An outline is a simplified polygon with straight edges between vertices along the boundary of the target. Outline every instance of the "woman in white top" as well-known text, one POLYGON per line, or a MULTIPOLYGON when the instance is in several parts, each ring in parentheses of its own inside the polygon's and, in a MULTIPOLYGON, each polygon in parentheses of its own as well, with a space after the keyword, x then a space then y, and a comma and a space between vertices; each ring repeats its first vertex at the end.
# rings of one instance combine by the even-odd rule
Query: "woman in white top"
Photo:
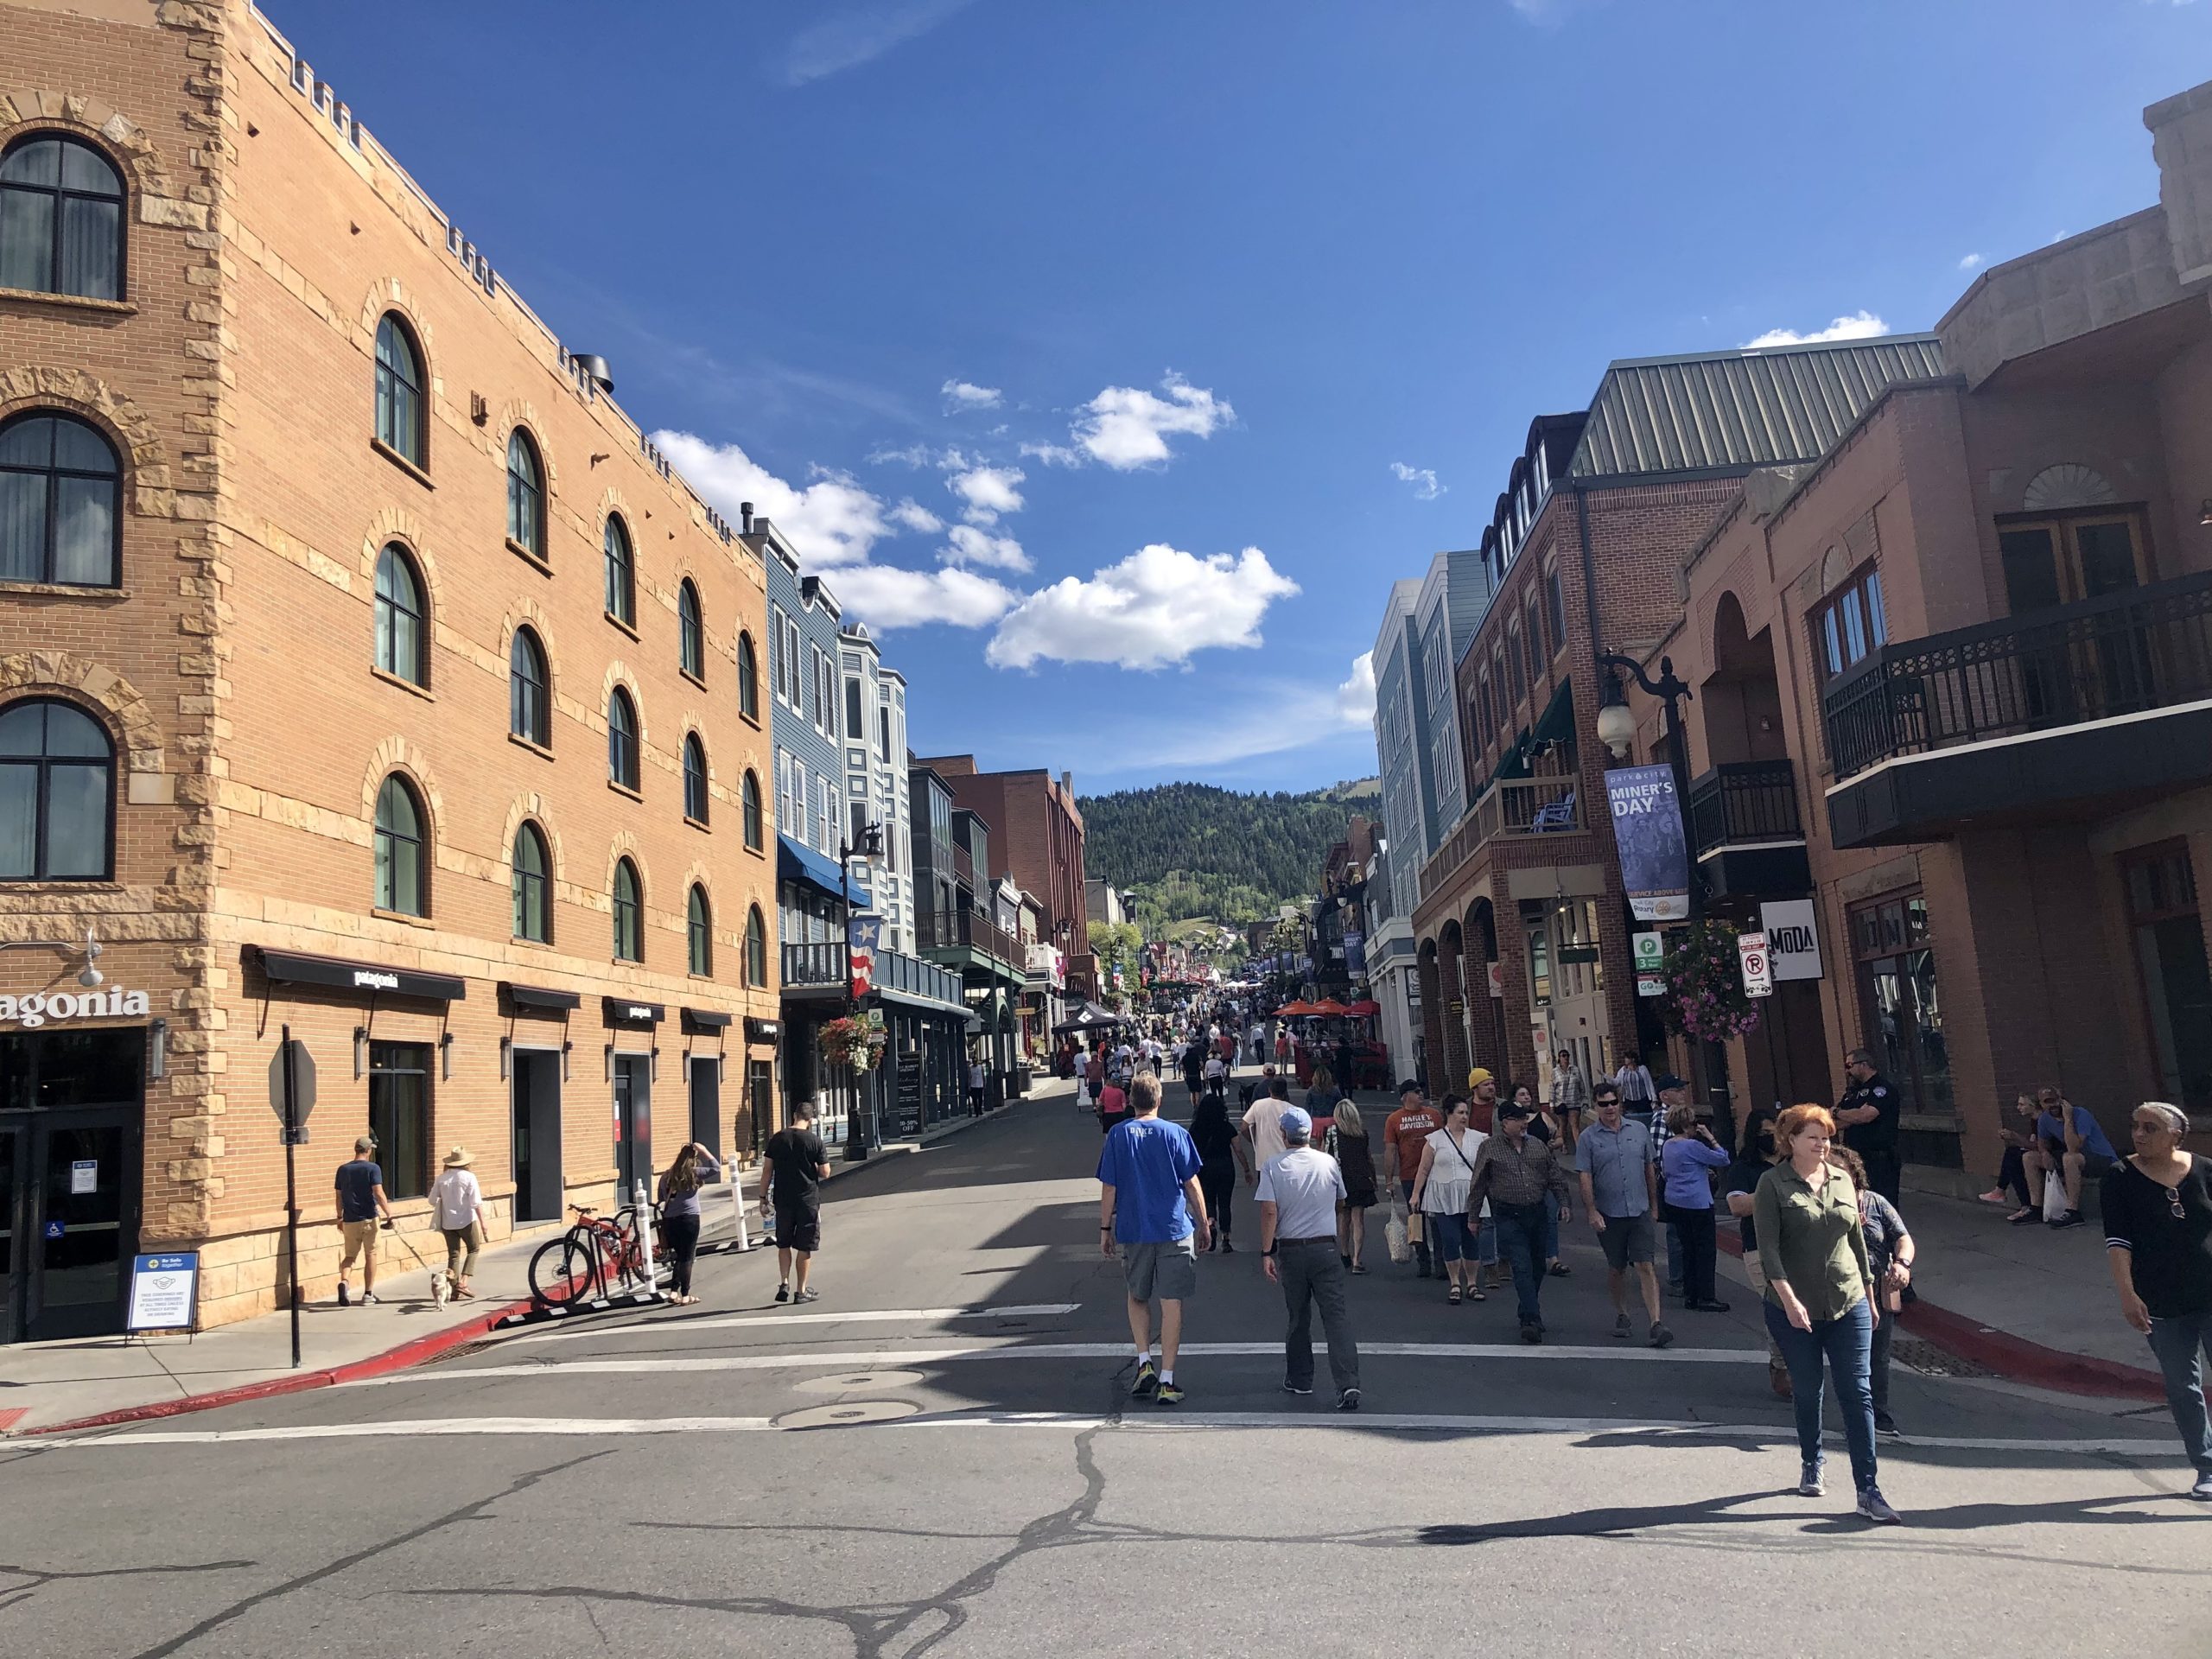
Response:
POLYGON ((1453 1094, 1446 1098, 1446 1127, 1426 1137, 1411 1201, 1424 1217, 1424 1226, 1451 1282, 1446 1302, 1459 1306, 1464 1297, 1477 1301, 1487 1300, 1475 1273, 1475 1242, 1471 1235, 1466 1207, 1476 1160, 1487 1135, 1470 1127, 1470 1104, 1465 1097, 1453 1094))
POLYGON ((448 1246, 447 1279, 454 1299, 471 1299, 470 1280, 485 1239, 480 1185, 470 1166, 474 1160, 463 1146, 451 1148, 443 1161, 443 1171, 432 1192, 434 1217, 448 1246))

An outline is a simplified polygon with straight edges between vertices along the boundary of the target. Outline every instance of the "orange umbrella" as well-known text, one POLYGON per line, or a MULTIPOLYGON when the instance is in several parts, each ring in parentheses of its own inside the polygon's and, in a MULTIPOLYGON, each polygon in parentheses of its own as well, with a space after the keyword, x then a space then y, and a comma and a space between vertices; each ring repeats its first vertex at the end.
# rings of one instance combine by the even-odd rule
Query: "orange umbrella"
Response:
POLYGON ((1344 1011, 1348 1015, 1364 1018, 1377 1016, 1381 1011, 1378 1002, 1364 999, 1348 1005, 1344 1011))
POLYGON ((1317 1012, 1315 1008, 1300 999, 1278 1007, 1275 1012, 1278 1017, 1294 1017, 1308 1015, 1317 1012))
POLYGON ((1313 1005, 1309 1012, 1318 1016, 1341 1016, 1349 1012, 1345 1007, 1332 997, 1313 1005))

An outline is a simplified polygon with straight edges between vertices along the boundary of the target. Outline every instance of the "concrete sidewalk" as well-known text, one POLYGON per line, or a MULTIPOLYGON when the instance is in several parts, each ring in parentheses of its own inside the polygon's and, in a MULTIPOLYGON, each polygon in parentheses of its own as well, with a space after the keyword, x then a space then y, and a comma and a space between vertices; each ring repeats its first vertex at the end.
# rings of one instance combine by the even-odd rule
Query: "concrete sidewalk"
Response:
MULTIPOLYGON (((431 1277, 390 1235, 379 1234, 378 1304, 343 1308, 321 1301, 302 1307, 302 1364, 292 1367, 288 1310, 216 1327, 194 1338, 160 1335, 146 1340, 110 1337, 0 1347, 0 1434, 36 1433, 101 1418, 128 1421, 374 1376, 423 1363, 481 1338, 501 1317, 531 1306, 527 1273, 531 1255, 558 1230, 547 1227, 483 1251, 473 1282, 474 1299, 439 1307, 431 1294, 431 1277)), ((736 1228, 730 1185, 702 1189, 702 1243, 727 1239, 736 1228)), ((981 1117, 951 1118, 915 1139, 886 1143, 876 1158, 910 1153, 1013 1109, 1019 1101, 981 1117)), ((748 1226, 756 1240, 761 1230, 756 1172, 747 1173, 748 1226)), ((844 1161, 832 1147, 831 1181, 869 1166, 844 1161)), ((1064 1096, 1072 1087, 1047 1077, 1064 1096)))

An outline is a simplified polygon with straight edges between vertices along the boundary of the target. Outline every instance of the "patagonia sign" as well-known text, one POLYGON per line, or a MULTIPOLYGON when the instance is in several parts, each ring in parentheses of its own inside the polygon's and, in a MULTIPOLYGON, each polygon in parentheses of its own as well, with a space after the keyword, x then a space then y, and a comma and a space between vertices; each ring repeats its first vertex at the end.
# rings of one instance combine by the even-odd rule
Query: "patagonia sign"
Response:
POLYGON ((50 1020, 63 1021, 74 1019, 147 1015, 149 1012, 149 995, 142 991, 35 992, 24 996, 0 995, 0 1023, 16 1022, 27 1028, 37 1028, 50 1020))
POLYGON ((394 972, 370 969, 354 969, 352 975, 352 984, 358 988, 397 990, 400 984, 399 976, 394 972))

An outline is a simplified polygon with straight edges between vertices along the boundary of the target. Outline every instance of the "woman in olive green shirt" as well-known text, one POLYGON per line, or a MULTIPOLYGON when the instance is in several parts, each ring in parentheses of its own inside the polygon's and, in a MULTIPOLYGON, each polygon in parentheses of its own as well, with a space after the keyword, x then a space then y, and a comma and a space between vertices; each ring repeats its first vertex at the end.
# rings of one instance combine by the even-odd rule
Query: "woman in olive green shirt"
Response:
POLYGON ((1781 1114, 1774 1135, 1784 1155, 1761 1179, 1754 1195, 1754 1217, 1767 1292, 1763 1312, 1790 1375, 1802 1461, 1800 1495, 1822 1496, 1823 1361, 1835 1384, 1861 1518, 1888 1525, 1901 1521, 1878 1491, 1870 1376, 1873 1283, 1853 1183, 1827 1155, 1836 1130, 1832 1114, 1819 1105, 1796 1105, 1781 1114))

